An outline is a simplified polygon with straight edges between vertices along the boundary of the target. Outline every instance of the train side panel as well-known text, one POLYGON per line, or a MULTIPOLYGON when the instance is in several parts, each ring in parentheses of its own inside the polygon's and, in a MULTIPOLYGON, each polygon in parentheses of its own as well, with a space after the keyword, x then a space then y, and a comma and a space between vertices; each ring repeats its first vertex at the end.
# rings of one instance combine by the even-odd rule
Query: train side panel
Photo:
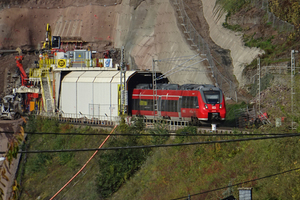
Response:
MULTIPOLYGON (((192 121, 203 121, 207 122, 216 121, 225 121, 226 111, 224 97, 221 90, 212 91, 205 93, 195 90, 157 90, 157 95, 158 113, 156 113, 156 117, 157 116, 169 119, 177 120, 192 121)), ((154 116, 153 105, 153 90, 149 89, 134 89, 132 97, 134 104, 132 112, 133 115, 137 115, 144 116, 151 118, 154 116)))

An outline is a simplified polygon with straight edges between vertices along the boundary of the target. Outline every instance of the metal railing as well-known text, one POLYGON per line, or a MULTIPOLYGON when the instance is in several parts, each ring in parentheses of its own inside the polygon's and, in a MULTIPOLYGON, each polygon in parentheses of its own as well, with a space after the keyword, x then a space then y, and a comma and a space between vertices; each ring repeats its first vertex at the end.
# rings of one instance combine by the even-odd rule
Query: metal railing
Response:
MULTIPOLYGON (((66 113, 50 113, 42 112, 35 116, 41 116, 39 117, 46 118, 56 120, 63 123, 70 123, 88 125, 110 126, 114 126, 118 124, 120 124, 121 118, 121 117, 117 116, 119 117, 100 116, 96 118, 91 115, 74 114, 66 113)), ((154 123, 164 123, 164 128, 168 130, 177 130, 181 128, 183 128, 189 125, 189 121, 164 120, 166 119, 146 119, 146 118, 142 120, 145 124, 145 127, 151 129, 155 127, 154 123)), ((130 125, 132 123, 130 115, 129 117, 125 117, 125 122, 130 125)))
POLYGON ((119 117, 100 116, 96 118, 95 118, 90 115, 73 114, 67 113, 47 113, 41 112, 43 113, 39 113, 39 117, 40 116, 44 118, 49 118, 57 120, 60 122, 70 123, 81 124, 94 125, 113 126, 120 123, 121 118, 119 117))
POLYGON ((191 42, 191 46, 196 48, 201 54, 206 56, 209 63, 210 72, 212 77, 215 81, 218 87, 220 87, 223 91, 225 95, 226 96, 232 99, 237 101, 236 94, 236 85, 230 79, 230 78, 225 77, 217 68, 210 50, 209 46, 206 42, 200 35, 193 25, 185 10, 185 5, 183 1, 184 0, 170 0, 178 11, 178 18, 182 20, 183 21, 179 22, 184 28, 184 33, 188 36, 187 40, 191 42))

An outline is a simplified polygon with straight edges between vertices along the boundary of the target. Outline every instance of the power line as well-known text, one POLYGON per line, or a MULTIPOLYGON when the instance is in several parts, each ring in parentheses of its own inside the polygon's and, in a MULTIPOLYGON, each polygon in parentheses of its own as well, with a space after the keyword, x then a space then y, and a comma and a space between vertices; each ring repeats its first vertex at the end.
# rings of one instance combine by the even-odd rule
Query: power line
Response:
POLYGON ((202 192, 193 194, 188 196, 181 197, 174 199, 171 200, 176 200, 186 198, 190 196, 194 196, 198 195, 212 192, 224 189, 228 189, 226 188, 240 185, 247 183, 252 182, 263 179, 268 178, 279 175, 290 172, 295 171, 300 169, 300 168, 294 168, 296 169, 292 169, 285 171, 274 174, 273 174, 266 176, 254 179, 247 181, 241 182, 236 184, 230 185, 232 186, 227 186, 219 188, 217 188, 215 189, 202 192))
MULTIPOLYGON (((169 144, 150 145, 136 146, 119 147, 115 147, 101 148, 102 149, 96 148, 76 149, 55 150, 42 150, 22 151, 17 152, 19 153, 48 153, 67 152, 72 152, 89 151, 93 151, 100 150, 98 151, 113 150, 133 149, 156 148, 163 147, 185 146, 211 144, 222 143, 239 142, 244 141, 259 140, 272 139, 290 137, 295 137, 300 136, 300 134, 291 134, 287 135, 282 135, 267 137, 246 138, 245 138, 230 140, 208 141, 200 142, 183 143, 169 144)), ((3 154, 7 152, 0 152, 1 155, 1 153, 3 154)))
MULTIPOLYGON (((113 135, 118 136, 164 136, 162 137, 169 136, 279 136, 283 135, 288 136, 288 135, 295 136, 300 136, 300 133, 263 133, 259 134, 243 133, 242 134, 236 133, 212 133, 194 134, 192 133, 190 134, 186 132, 181 132, 186 134, 131 134, 125 133, 127 134, 117 133, 113 135)), ((25 132, 26 134, 33 135, 76 135, 93 136, 97 135, 102 136, 106 136, 110 134, 106 133, 65 133, 45 132, 25 132)), ((0 133, 11 134, 17 134, 14 132, 10 132, 0 131, 0 133)))

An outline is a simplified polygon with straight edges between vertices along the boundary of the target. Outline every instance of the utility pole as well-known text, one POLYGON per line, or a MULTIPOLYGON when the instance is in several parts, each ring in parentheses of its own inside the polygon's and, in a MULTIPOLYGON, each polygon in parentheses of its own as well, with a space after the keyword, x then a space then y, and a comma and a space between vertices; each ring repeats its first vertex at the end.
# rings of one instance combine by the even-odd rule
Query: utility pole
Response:
POLYGON ((291 50, 291 110, 292 118, 291 129, 294 129, 294 118, 293 114, 294 110, 294 93, 295 95, 294 86, 295 82, 294 78, 295 72, 295 56, 294 54, 299 52, 296 50, 291 50))
POLYGON ((157 80, 155 66, 155 62, 157 62, 157 60, 153 60, 152 65, 152 79, 153 95, 153 122, 155 122, 156 115, 158 114, 158 110, 157 93, 157 80))
POLYGON ((261 99, 261 69, 260 62, 260 58, 257 59, 258 67, 258 90, 259 94, 258 97, 258 110, 260 114, 260 109, 261 107, 260 105, 261 101, 260 103, 261 99))
POLYGON ((121 63, 120 70, 121 70, 120 77, 120 101, 120 115, 121 115, 125 114, 127 110, 126 109, 126 70, 125 57, 125 53, 124 46, 122 46, 121 49, 121 63))

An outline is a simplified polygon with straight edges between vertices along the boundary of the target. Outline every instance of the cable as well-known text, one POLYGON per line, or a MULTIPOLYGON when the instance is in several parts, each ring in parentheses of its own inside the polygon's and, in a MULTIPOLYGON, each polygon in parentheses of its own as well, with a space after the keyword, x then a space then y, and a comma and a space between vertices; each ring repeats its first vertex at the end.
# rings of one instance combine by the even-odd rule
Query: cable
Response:
MULTIPOLYGON (((300 169, 300 168, 294 168, 296 169, 292 169, 285 171, 274 174, 273 174, 266 176, 254 179, 247 181, 242 182, 229 186, 218 188, 211 190, 206 191, 198 193, 197 193, 190 195, 189 196, 194 196, 207 193, 216 191, 228 188, 229 187, 231 187, 241 185, 247 183, 252 182, 263 179, 268 178, 279 175, 290 172, 295 171, 300 169)), ((183 196, 185 197, 181 197, 174 199, 171 200, 176 200, 181 199, 189 197, 187 196, 183 196)))
MULTIPOLYGON (((62 187, 50 200, 53 200, 67 185, 82 171, 91 160, 97 153, 98 151, 97 149, 94 153, 89 159, 77 173, 62 187)), ((113 133, 117 126, 117 124, 112 130, 110 133, 111 134, 106 137, 106 138, 99 147, 99 149, 102 147, 109 138, 112 133, 113 133)))
MULTIPOLYGON (((300 133, 272 133, 252 134, 250 132, 250 134, 222 133, 213 133, 193 134, 189 134, 185 132, 181 132, 187 134, 126 134, 118 133, 120 134, 115 134, 113 135, 120 136, 164 136, 162 137, 169 136, 259 136, 270 135, 277 136, 284 135, 291 135, 295 136, 296 135, 300 135, 300 133)), ((93 136, 97 135, 102 136, 106 136, 110 134, 108 133, 55 133, 47 132, 49 133, 39 132, 25 132, 26 134, 31 135, 78 135, 93 136)), ((15 132, 8 132, 0 131, 0 133, 11 134, 15 134, 15 132)))
MULTIPOLYGON (((297 135, 283 135, 267 137, 246 138, 231 140, 208 141, 202 142, 183 143, 169 144, 152 145, 136 146, 118 147, 98 148, 80 149, 76 149, 56 150, 42 150, 24 151, 20 151, 17 153, 47 153, 66 152, 70 152, 89 151, 93 151, 97 150, 101 151, 110 150, 114 150, 133 149, 154 148, 163 147, 183 146, 196 145, 211 144, 222 143, 239 142, 244 141, 259 140, 272 139, 290 137, 295 137, 300 136, 299 134, 295 134, 297 135)), ((3 154, 7 152, 0 152, 1 155, 1 153, 3 154)))

